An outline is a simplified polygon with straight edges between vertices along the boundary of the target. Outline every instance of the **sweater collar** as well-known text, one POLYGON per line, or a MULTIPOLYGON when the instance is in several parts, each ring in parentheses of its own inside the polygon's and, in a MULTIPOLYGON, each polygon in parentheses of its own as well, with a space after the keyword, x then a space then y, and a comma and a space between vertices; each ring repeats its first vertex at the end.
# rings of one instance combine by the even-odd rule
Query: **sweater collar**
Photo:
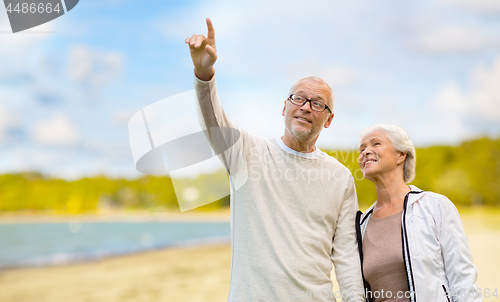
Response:
POLYGON ((326 154, 317 147, 316 148, 313 152, 308 153, 302 152, 297 151, 289 147, 282 141, 281 136, 280 138, 279 136, 275 138, 276 142, 280 148, 281 149, 286 152, 293 155, 299 156, 304 158, 315 159, 324 157, 326 154))

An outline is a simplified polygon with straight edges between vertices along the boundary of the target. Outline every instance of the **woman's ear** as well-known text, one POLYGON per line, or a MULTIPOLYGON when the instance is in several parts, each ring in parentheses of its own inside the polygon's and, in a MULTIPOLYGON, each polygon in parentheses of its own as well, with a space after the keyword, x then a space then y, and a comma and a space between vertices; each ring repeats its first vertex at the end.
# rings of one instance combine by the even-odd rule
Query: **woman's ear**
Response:
POLYGON ((398 165, 402 163, 404 163, 405 160, 407 156, 407 154, 403 152, 399 152, 398 160, 397 163, 398 165))

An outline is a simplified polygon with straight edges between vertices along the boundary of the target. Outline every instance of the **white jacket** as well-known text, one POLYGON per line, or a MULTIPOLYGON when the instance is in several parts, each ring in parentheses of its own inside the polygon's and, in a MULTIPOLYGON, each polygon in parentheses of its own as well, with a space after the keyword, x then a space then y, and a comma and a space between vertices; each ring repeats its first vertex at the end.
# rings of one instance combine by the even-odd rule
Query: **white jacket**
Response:
MULTIPOLYGON (((473 263, 465 232, 458 212, 453 203, 445 196, 431 192, 425 192, 411 185, 411 191, 406 195, 402 215, 402 232, 403 254, 406 270, 409 291, 414 293, 409 300, 413 302, 424 302, 441 301, 446 302, 483 301, 477 287, 477 270, 473 263)), ((374 203, 364 214, 359 211, 356 220, 356 228, 358 236, 358 245, 361 261, 363 261, 362 250, 362 242, 369 218, 373 211, 374 203)))

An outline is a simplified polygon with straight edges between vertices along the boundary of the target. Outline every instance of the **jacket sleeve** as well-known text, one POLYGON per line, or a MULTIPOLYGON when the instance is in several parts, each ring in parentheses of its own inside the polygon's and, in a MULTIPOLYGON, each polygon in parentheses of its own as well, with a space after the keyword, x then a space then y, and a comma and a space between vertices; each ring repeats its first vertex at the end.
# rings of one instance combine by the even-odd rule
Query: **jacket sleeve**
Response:
POLYGON ((336 277, 339 284, 339 289, 343 296, 341 301, 364 301, 363 293, 364 289, 361 272, 361 267, 356 235, 355 224, 356 213, 358 209, 358 205, 353 177, 351 175, 350 183, 345 193, 343 203, 338 218, 333 240, 333 247, 331 257, 335 270, 336 277))
POLYGON ((436 221, 438 232, 438 236, 441 246, 442 254, 447 278, 449 283, 450 291, 449 295, 451 295, 450 300, 454 302, 477 301, 483 301, 477 287, 477 270, 473 263, 472 256, 462 222, 459 214, 453 203, 447 198, 443 196, 439 201, 438 205, 436 221))

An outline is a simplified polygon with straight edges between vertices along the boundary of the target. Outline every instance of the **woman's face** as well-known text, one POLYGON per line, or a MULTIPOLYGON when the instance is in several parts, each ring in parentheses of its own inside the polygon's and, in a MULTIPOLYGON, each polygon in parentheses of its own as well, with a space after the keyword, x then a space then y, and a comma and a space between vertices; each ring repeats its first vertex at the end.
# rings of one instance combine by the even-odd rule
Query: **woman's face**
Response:
POLYGON ((361 142, 359 149, 360 153, 358 160, 359 165, 363 174, 366 179, 372 180, 385 174, 393 174, 400 164, 404 163, 405 156, 402 152, 396 151, 384 130, 376 130, 365 136, 361 142))

